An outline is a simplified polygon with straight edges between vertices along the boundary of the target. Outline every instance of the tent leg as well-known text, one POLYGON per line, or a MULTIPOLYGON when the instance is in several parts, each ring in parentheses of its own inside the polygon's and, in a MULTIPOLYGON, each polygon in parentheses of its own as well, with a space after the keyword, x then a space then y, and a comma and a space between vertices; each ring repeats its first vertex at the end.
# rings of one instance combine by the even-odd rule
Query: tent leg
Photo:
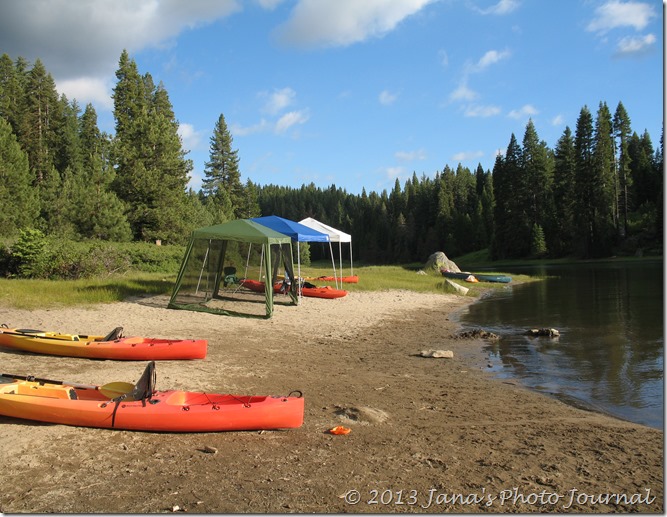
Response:
POLYGON ((209 239, 209 245, 206 252, 200 273, 197 286, 195 293, 196 295, 199 291, 199 289, 204 269, 206 265, 207 260, 210 249, 211 242, 209 239))

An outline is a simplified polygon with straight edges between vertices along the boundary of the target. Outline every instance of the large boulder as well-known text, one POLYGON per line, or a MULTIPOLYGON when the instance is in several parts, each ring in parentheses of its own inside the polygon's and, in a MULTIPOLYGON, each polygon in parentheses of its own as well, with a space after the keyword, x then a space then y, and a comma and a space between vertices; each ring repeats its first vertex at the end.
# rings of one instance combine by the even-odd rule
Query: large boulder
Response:
POLYGON ((450 271, 457 272, 461 271, 459 267, 455 263, 449 259, 444 252, 439 251, 432 254, 428 259, 424 268, 428 272, 435 272, 439 273, 441 268, 444 268, 450 271))

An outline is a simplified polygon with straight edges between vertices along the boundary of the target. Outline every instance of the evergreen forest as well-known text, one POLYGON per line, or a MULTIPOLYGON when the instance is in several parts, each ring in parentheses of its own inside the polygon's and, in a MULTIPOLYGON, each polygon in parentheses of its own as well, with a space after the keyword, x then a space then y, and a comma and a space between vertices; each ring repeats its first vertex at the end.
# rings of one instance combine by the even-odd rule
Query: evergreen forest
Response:
MULTIPOLYGON (((622 101, 612 108, 602 100, 593 112, 588 106, 581 107, 575 128, 567 127, 553 147, 540 139, 531 120, 520 137, 510 134, 505 154, 497 156, 492 170, 446 165, 431 175, 415 174, 403 184, 397 179, 392 191, 352 193, 338 187, 260 185, 241 178, 241 163, 223 114, 219 115, 210 140, 210 151, 201 188, 197 193, 187 186, 193 166, 178 134, 179 124, 165 87, 148 73, 142 73, 126 50, 119 58, 113 95, 115 134, 101 133, 93 105, 82 106, 57 92, 55 82, 40 60, 33 63, 3 54, 0 59, 0 238, 9 243, 29 232, 71 241, 187 243, 191 229, 239 218, 276 215, 297 221, 310 216, 353 235, 355 261, 373 264, 424 262, 434 251, 444 251, 450 258, 487 248, 492 259, 529 258, 600 258, 614 255, 663 254, 663 134, 656 147, 647 131, 636 132, 622 101)), ((313 248, 311 255, 317 260, 319 251, 313 248)))

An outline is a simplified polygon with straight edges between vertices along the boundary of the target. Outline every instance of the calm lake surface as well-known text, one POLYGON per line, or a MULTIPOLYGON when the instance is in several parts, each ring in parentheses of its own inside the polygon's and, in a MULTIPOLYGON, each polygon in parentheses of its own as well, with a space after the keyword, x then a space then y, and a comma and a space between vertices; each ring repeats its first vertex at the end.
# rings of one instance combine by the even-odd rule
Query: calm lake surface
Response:
POLYGON ((664 430, 663 390, 664 340, 663 261, 651 261, 581 265, 568 265, 508 268, 506 272, 544 277, 541 281, 518 285, 493 294, 472 305, 458 316, 464 328, 482 328, 500 335, 501 339, 487 346, 491 370, 501 377, 515 379, 532 388, 552 395, 568 403, 604 412, 628 420, 664 430), (554 328, 560 331, 560 338, 530 337, 523 334, 529 328, 554 328))

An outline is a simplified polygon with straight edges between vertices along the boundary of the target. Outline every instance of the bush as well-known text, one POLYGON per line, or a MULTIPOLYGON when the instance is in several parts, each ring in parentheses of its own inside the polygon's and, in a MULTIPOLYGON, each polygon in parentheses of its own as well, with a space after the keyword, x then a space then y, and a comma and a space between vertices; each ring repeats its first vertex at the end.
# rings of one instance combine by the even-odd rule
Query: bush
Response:
POLYGON ((35 229, 28 229, 24 230, 20 230, 19 238, 10 250, 11 256, 10 265, 12 269, 9 273, 14 273, 23 278, 43 278, 48 267, 49 263, 49 257, 46 238, 44 234, 39 230, 35 229))

